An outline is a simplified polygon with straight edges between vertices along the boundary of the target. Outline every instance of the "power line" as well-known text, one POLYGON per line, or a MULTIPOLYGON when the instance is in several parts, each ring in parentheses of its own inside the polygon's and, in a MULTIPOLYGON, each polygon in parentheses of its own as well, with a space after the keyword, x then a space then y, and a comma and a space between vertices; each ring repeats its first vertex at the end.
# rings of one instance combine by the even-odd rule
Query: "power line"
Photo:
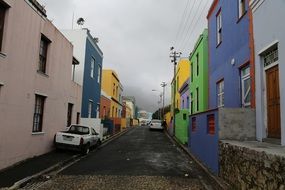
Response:
MULTIPOLYGON (((204 6, 204 7, 201 12, 197 20, 192 28, 192 30, 190 32, 191 35, 193 31, 194 33, 194 29, 195 29, 197 25, 199 20, 200 20, 199 17, 200 19, 203 13, 204 13, 206 8, 210 6, 208 5, 212 2, 210 1, 208 1, 204 6)), ((185 44, 182 49, 184 51, 187 45, 188 40, 190 40, 191 36, 190 34, 187 39, 185 44)), ((205 18, 204 16, 203 18, 205 18)))
POLYGON ((176 45, 177 39, 180 33, 180 30, 184 23, 186 19, 185 18, 186 14, 188 9, 187 9, 189 5, 190 0, 187 0, 187 2, 181 18, 181 22, 180 23, 176 34, 174 46, 176 45))
POLYGON ((189 26, 188 26, 186 35, 180 46, 178 48, 179 50, 182 46, 183 47, 184 44, 187 43, 186 38, 188 37, 191 27, 193 23, 196 18, 197 14, 198 14, 203 1, 201 0, 199 3, 195 13, 193 17, 189 26))
POLYGON ((189 10, 190 10, 188 15, 186 19, 186 23, 184 24, 182 29, 181 38, 179 42, 177 43, 179 44, 174 43, 177 45, 178 48, 181 42, 181 39, 183 39, 184 33, 187 26, 188 25, 187 22, 189 20, 192 13, 193 8, 194 8, 197 1, 198 0, 194 0, 194 2, 189 10))

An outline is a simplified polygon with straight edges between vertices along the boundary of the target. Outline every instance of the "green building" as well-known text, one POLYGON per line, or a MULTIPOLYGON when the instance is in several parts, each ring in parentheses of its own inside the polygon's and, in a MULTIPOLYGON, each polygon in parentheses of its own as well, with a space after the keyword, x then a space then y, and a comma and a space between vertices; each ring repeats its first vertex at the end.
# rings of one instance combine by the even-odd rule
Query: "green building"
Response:
POLYGON ((205 111, 208 109, 208 29, 205 29, 199 38, 195 45, 194 49, 190 55, 190 63, 191 73, 189 86, 190 92, 190 115, 193 114, 205 111))

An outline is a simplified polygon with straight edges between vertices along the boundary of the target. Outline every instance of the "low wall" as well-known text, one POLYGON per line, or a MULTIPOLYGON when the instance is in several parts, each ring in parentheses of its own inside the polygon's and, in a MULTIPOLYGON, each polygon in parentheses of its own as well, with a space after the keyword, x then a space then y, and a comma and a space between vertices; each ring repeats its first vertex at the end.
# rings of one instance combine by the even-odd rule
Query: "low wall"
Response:
POLYGON ((263 151, 258 151, 244 147, 222 142, 221 141, 219 145, 220 153, 220 177, 221 177, 230 184, 232 185, 233 189, 276 189, 285 190, 285 157, 280 156, 271 154, 267 154, 263 151))
POLYGON ((180 110, 180 111, 177 115, 176 113, 175 126, 175 137, 183 144, 187 144, 188 142, 188 134, 189 118, 189 114, 188 110, 180 110))
POLYGON ((255 140, 256 138, 256 134, 255 115, 255 111, 254 109, 242 108, 220 108, 219 111, 219 139, 224 140, 230 139, 231 140, 255 140))
POLYGON ((193 155, 199 160, 213 172, 216 174, 218 174, 218 135, 219 128, 218 119, 218 112, 217 110, 213 110, 211 111, 205 112, 193 115, 190 116, 189 121, 189 148, 193 155), (215 125, 215 130, 214 134, 209 134, 208 132, 208 128, 207 117, 210 115, 214 115, 215 125), (196 128, 193 132, 192 127, 192 119, 195 118, 196 120, 196 128))
POLYGON ((80 123, 80 124, 88 126, 93 127, 98 134, 99 132, 100 139, 104 138, 103 137, 104 132, 103 127, 103 125, 101 123, 101 119, 95 118, 81 118, 80 123))

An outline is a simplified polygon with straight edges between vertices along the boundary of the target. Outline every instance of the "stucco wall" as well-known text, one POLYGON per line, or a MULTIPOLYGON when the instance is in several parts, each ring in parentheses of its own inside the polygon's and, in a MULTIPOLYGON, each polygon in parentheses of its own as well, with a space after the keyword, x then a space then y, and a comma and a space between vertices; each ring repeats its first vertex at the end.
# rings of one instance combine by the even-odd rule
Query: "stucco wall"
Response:
POLYGON ((217 110, 213 111, 210 111, 190 116, 189 121, 189 148, 192 153, 206 166, 213 172, 217 174, 219 169, 218 164, 218 143, 219 139, 218 135, 219 127, 218 118, 218 114, 217 110), (214 114, 215 122, 215 134, 208 134, 207 123, 207 116, 213 114, 214 114), (191 122, 193 117, 197 118, 196 119, 196 131, 192 131, 192 122, 191 122))
POLYGON ((200 36, 190 57, 191 62, 193 70, 190 76, 190 81, 189 96, 191 100, 191 94, 192 92, 193 102, 193 113, 191 114, 195 113, 202 112, 208 109, 208 31, 206 28, 200 36), (197 73, 197 55, 199 55, 199 64, 198 62, 199 67, 198 76, 197 73), (197 89, 198 87, 199 97, 199 104, 197 105, 197 89), (194 77, 191 79, 192 75, 194 77))
POLYGON ((67 113, 68 103, 74 104, 73 108, 72 123, 76 123, 76 114, 81 111, 81 87, 71 81, 71 77, 73 50, 72 44, 48 21, 40 15, 28 5, 26 1, 6 1, 11 6, 6 15, 3 48, 2 52, 7 56, 0 56, 0 81, 4 84, 1 88, 0 101, 0 126, 1 130, 0 137, 0 169, 4 168, 22 160, 28 158, 48 152, 52 149, 53 139, 55 132, 66 129, 67 121, 67 113), (43 133, 32 133, 35 102, 35 94, 46 95, 44 110, 43 123, 43 133), (47 75, 37 73, 41 33, 51 40, 48 50, 47 61, 47 75))
POLYGON ((285 29, 285 25, 277 21, 285 17, 285 10, 284 12, 285 2, 282 0, 276 0, 272 1, 268 0, 256 0, 253 2, 259 2, 258 6, 254 7, 253 12, 253 16, 254 36, 255 40, 254 44, 255 46, 255 60, 256 78, 256 109, 257 137, 260 141, 268 136, 266 132, 267 121, 266 98, 264 93, 266 88, 263 76, 264 69, 262 60, 260 54, 274 44, 278 43, 279 59, 278 63, 279 67, 280 101, 281 127, 281 143, 285 146, 285 83, 285 54, 284 56, 285 48, 285 37, 284 33, 285 29), (263 24, 266 23, 266 26, 263 24))
POLYGON ((183 144, 189 143, 188 142, 188 134, 189 116, 189 111, 184 109, 182 110, 180 110, 180 112, 176 114, 175 127, 175 137, 183 144))
POLYGON ((219 0, 208 20, 209 34, 209 108, 212 109, 217 108, 217 82, 224 78, 224 106, 233 108, 237 107, 241 107, 240 66, 247 63, 250 59, 249 38, 249 20, 248 11, 239 21, 238 16, 238 1, 232 0, 219 0), (222 43, 217 47, 216 20, 216 16, 221 7, 222 21, 222 43))
POLYGON ((225 139, 238 140, 254 140, 256 139, 256 135, 255 114, 255 110, 251 109, 243 108, 220 108, 219 111, 219 139, 221 140, 225 139))

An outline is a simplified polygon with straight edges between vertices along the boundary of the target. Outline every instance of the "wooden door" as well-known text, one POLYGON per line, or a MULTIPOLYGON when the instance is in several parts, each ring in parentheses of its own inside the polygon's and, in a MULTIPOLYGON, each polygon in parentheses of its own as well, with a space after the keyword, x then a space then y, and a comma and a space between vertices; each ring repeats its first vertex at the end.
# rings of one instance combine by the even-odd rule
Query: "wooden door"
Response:
POLYGON ((267 95, 267 110, 268 130, 268 137, 271 138, 281 138, 280 108, 280 102, 279 81, 279 72, 278 65, 271 68, 266 71, 266 75, 267 95))

